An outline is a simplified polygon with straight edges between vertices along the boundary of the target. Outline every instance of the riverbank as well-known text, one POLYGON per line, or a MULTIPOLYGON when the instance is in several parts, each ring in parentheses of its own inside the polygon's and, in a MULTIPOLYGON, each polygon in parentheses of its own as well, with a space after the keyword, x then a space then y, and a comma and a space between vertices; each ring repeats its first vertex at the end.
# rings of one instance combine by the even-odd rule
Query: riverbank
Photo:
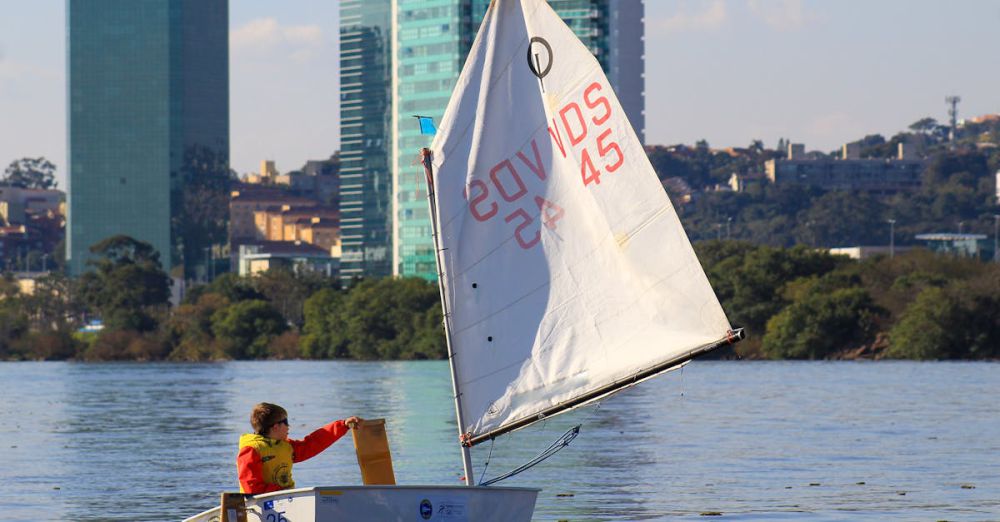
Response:
MULTIPOLYGON (((184 302, 172 308, 162 302, 145 305, 97 305, 78 289, 79 282, 57 275, 39 282, 33 295, 19 294, 11 281, 0 282, 0 360, 164 361, 207 361, 261 359, 323 359, 388 360, 443 359, 446 355, 437 285, 418 278, 363 280, 344 290, 324 277, 276 270, 245 279, 229 273, 188 292, 184 302), (103 331, 79 332, 84 320, 100 313, 105 318, 103 331)), ((747 329, 748 339, 715 355, 720 358, 765 359, 833 359, 992 360, 1000 358, 1000 265, 917 250, 890 258, 886 256, 858 261, 799 246, 787 249, 727 241, 707 241, 695 245, 707 275, 733 325, 747 329)))

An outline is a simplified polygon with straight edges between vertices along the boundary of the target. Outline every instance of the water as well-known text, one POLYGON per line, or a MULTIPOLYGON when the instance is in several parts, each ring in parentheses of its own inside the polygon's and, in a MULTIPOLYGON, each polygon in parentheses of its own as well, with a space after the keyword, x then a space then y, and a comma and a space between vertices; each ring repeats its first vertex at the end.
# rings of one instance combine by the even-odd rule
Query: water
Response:
MULTIPOLYGON (((581 434, 569 447, 541 465, 502 484, 541 487, 535 520, 1000 520, 1000 365, 993 363, 832 363, 696 362, 684 369, 627 391, 594 408, 574 412, 498 440, 487 473, 487 479, 530 459, 575 423, 584 422, 581 434), (722 517, 702 517, 706 512, 722 512, 722 517)), ((220 491, 237 489, 234 460, 238 435, 248 430, 251 405, 266 400, 288 408, 294 438, 330 420, 351 415, 386 419, 399 484, 457 484, 462 475, 447 366, 441 362, 376 363, 295 361, 210 364, 129 364, 1 363, 0 417, 0 517, 4 521, 37 520, 177 520, 215 505, 220 491)), ((360 484, 360 478, 349 435, 314 459, 294 466, 298 485, 360 484)), ((488 443, 473 449, 478 476, 490 449, 488 443)))

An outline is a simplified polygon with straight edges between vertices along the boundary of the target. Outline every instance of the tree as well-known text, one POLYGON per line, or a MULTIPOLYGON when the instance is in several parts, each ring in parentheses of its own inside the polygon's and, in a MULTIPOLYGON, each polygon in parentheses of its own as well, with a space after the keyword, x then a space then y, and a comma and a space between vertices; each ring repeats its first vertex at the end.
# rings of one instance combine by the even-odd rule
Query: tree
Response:
POLYGON ((77 281, 74 280, 59 272, 52 272, 47 275, 36 280, 32 295, 23 297, 23 305, 31 320, 33 330, 40 332, 69 332, 76 328, 83 311, 77 297, 77 281))
POLYGON ((215 312, 212 316, 212 331, 227 355, 236 359, 244 359, 265 358, 268 354, 268 347, 273 339, 285 332, 288 328, 280 314, 268 302, 259 300, 250 300, 237 303, 215 312))
POLYGON ((923 134, 930 134, 936 131, 936 130, 939 125, 935 119, 930 117, 925 117, 918 120, 909 126, 909 129, 915 132, 923 134))
POLYGON ((15 347, 16 341, 28 332, 28 318, 20 305, 19 289, 15 281, 9 277, 0 275, 0 360, 20 357, 15 347))
POLYGON ((282 315, 289 324, 301 328, 303 324, 303 305, 307 298, 321 288, 335 288, 339 286, 339 281, 325 276, 319 273, 304 270, 299 272, 294 272, 286 268, 276 267, 256 276, 251 279, 254 288, 268 300, 282 315))
POLYGON ((952 179, 956 174, 967 173, 966 184, 971 185, 970 188, 975 186, 974 180, 992 175, 988 163, 988 158, 985 153, 977 151, 971 152, 960 151, 958 152, 946 152, 935 156, 924 172, 922 182, 922 188, 925 193, 933 194, 939 190, 940 186, 950 181, 961 183, 961 179, 952 179))
POLYGON ((41 332, 33 331, 22 337, 19 343, 26 358, 34 360, 64 360, 76 357, 80 346, 79 342, 74 339, 68 330, 49 332, 41 332))
POLYGON ((93 269, 81 276, 79 294, 82 301, 101 316, 107 330, 120 330, 151 331, 156 329, 157 322, 153 315, 154 307, 166 307, 170 294, 170 279, 162 269, 158 254, 150 244, 122 235, 103 240, 91 247, 90 251, 99 257, 87 261, 93 269))
POLYGON ((52 189, 56 187, 57 183, 54 178, 55 166, 43 157, 37 158, 23 158, 12 162, 6 169, 2 183, 13 187, 37 189, 52 189))
POLYGON ((355 359, 371 360, 380 359, 414 359, 443 358, 446 352, 439 312, 434 316, 434 308, 440 309, 439 296, 436 286, 420 278, 384 279, 376 280, 366 279, 353 286, 342 300, 329 293, 309 304, 304 350, 308 356, 348 356, 355 359), (313 323, 318 315, 321 319, 319 324, 313 323))
POLYGON ((924 287, 900 316, 890 332, 890 346, 886 353, 887 357, 917 359, 994 359, 1000 356, 1000 267, 992 263, 952 259, 945 256, 936 256, 943 261, 935 272, 940 277, 935 285, 924 287))
POLYGON ((163 359, 170 347, 160 338, 154 334, 128 330, 110 330, 104 329, 82 354, 82 358, 87 361, 150 361, 163 359))
POLYGON ((167 334, 173 347, 168 359, 182 361, 201 361, 222 359, 225 355, 214 336, 212 319, 215 313, 229 306, 231 301, 219 293, 203 293, 195 303, 183 303, 175 309, 167 325, 168 330, 167 334))
POLYGON ((800 215, 797 236, 799 243, 829 247, 888 243, 888 230, 884 225, 885 206, 877 197, 861 192, 833 191, 816 198, 808 209, 800 215))
POLYGON ((881 157, 889 157, 894 152, 887 145, 886 139, 881 134, 867 135, 858 142, 860 146, 860 157, 864 158, 881 157))
POLYGON ((236 302, 254 299, 266 299, 265 295, 254 288, 252 280, 235 273, 227 273, 221 275, 208 284, 196 286, 186 293, 183 301, 190 304, 197 303, 203 294, 212 293, 219 294, 231 302, 236 302))
POLYGON ((744 249, 738 249, 735 256, 725 258, 717 264, 704 267, 712 285, 727 311, 733 324, 748 328, 749 333, 759 335, 765 331, 764 327, 769 319, 788 303, 782 292, 786 283, 801 277, 826 274, 845 261, 828 254, 815 252, 803 247, 784 249, 750 245, 744 249))
POLYGON ((793 358, 814 360, 826 358, 837 352, 871 340, 874 333, 874 317, 878 312, 866 290, 855 287, 823 292, 821 288, 814 288, 802 299, 791 304, 769 320, 762 345, 763 352, 771 359, 793 358))
POLYGON ((345 298, 345 293, 331 288, 325 288, 311 295, 304 303, 304 319, 303 336, 301 340, 302 354, 308 358, 344 358, 348 356, 346 347, 347 343, 339 317, 345 298))
POLYGON ((746 328, 749 336, 748 341, 735 345, 737 355, 755 357, 761 355, 759 351, 768 321, 790 303, 785 291, 786 284, 799 278, 827 274, 846 261, 842 259, 802 247, 783 249, 738 242, 711 241, 695 244, 706 273, 733 326, 746 328))
POLYGON ((942 359, 960 348, 960 320, 961 312, 959 304, 942 288, 930 287, 922 291, 912 305, 907 308, 903 315, 890 331, 890 345, 885 355, 890 358, 927 360, 942 359))
POLYGON ((968 281, 965 285, 961 286, 960 294, 963 298, 963 305, 966 321, 963 330, 965 336, 964 349, 960 356, 975 359, 989 359, 994 360, 1000 358, 1000 267, 994 263, 986 274, 968 281))
POLYGON ((795 243, 799 217, 801 213, 809 209, 813 201, 824 193, 819 188, 797 185, 769 185, 762 187, 752 187, 746 192, 739 193, 727 192, 706 192, 685 208, 682 217, 687 232, 693 240, 715 238, 720 235, 716 226, 727 221, 727 217, 732 217, 734 225, 739 222, 739 227, 733 227, 733 236, 756 243, 777 246, 790 246, 795 243))
POLYGON ((281 360, 298 359, 302 358, 302 352, 300 346, 300 336, 295 330, 287 330, 270 341, 267 348, 268 352, 268 358, 281 360))
POLYGON ((413 320, 415 328, 413 337, 405 356, 410 359, 443 359, 446 355, 447 348, 445 343, 443 325, 443 315, 442 308, 436 303, 423 312, 415 315, 413 320))

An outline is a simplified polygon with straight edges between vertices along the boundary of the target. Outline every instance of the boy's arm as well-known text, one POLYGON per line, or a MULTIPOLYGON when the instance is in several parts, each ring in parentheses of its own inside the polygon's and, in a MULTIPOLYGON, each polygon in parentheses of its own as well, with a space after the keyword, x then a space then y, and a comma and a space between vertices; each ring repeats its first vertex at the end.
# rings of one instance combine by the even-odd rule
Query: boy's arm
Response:
POLYGON ((301 440, 288 439, 293 448, 293 462, 300 462, 308 459, 320 453, 348 432, 349 428, 345 420, 338 420, 318 429, 301 440))
POLYGON ((280 486, 276 484, 269 484, 264 481, 263 476, 262 462, 259 453, 252 447, 246 446, 240 449, 237 459, 238 476, 242 492, 249 494, 258 494, 281 490, 280 486))

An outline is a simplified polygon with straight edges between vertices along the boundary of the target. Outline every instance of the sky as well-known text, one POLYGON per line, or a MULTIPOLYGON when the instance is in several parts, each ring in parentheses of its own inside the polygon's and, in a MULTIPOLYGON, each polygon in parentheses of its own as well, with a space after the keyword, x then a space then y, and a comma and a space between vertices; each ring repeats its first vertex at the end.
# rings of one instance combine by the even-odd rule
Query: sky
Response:
MULTIPOLYGON (((829 151, 872 132, 890 136, 926 115, 947 122, 946 96, 960 95, 959 118, 1000 112, 1000 0, 646 0, 646 135, 648 144, 692 143, 703 138, 714 147, 745 146, 757 138, 773 148, 780 137, 805 144, 809 150, 829 151)), ((296 170, 308 160, 328 158, 338 147, 338 3, 334 0, 230 0, 230 58, 231 166, 241 173, 257 170, 262 159, 274 159, 280 171, 296 170)), ((65 187, 66 149, 65 0, 0 0, 0 169, 19 158, 43 156, 56 163, 59 187, 65 187)))

